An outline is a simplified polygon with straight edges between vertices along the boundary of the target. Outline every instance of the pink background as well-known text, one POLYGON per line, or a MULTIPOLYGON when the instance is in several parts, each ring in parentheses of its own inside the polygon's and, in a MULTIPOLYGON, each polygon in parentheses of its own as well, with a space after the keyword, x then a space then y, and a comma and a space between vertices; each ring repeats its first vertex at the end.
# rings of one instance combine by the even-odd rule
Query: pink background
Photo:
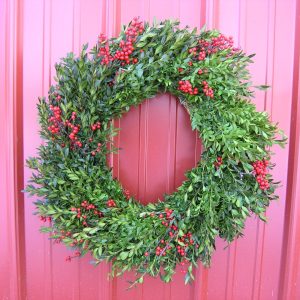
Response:
MULTIPOLYGON (((0 164, 0 299, 104 299, 166 299, 170 300, 197 299, 300 299, 300 218, 299 105, 299 76, 300 2, 295 0, 113 0, 0 0, 0 164), (244 238, 236 241, 224 250, 225 243, 218 239, 211 269, 199 268, 196 272, 196 280, 192 285, 184 286, 182 275, 178 273, 171 284, 164 284, 158 279, 147 278, 144 284, 130 291, 125 291, 127 281, 133 274, 107 281, 110 264, 101 264, 97 269, 89 264, 89 257, 70 263, 65 263, 65 256, 70 254, 64 246, 51 244, 46 235, 38 234, 39 220, 32 215, 33 209, 32 200, 20 192, 30 175, 30 170, 24 168, 24 159, 36 153, 39 142, 36 104, 38 96, 45 95, 54 75, 54 64, 69 51, 78 52, 83 43, 94 44, 100 31, 112 36, 118 34, 121 24, 125 24, 135 16, 151 22, 155 16, 159 20, 168 18, 179 19, 183 25, 201 28, 205 23, 208 28, 216 28, 229 35, 249 54, 256 53, 255 62, 251 67, 254 84, 268 84, 273 87, 267 93, 257 92, 255 102, 258 110, 267 110, 274 121, 278 122, 289 138, 289 144, 284 150, 274 147, 276 167, 274 177, 282 182, 282 187, 278 190, 280 201, 272 203, 268 211, 268 223, 264 224, 255 218, 248 220, 244 238)), ((165 192, 172 192, 184 179, 184 172, 195 164, 201 151, 201 143, 191 130, 187 113, 172 96, 162 95, 153 100, 146 100, 139 108, 134 108, 116 124, 123 129, 115 142, 124 149, 113 159, 114 171, 122 183, 143 202, 151 201, 165 192)))

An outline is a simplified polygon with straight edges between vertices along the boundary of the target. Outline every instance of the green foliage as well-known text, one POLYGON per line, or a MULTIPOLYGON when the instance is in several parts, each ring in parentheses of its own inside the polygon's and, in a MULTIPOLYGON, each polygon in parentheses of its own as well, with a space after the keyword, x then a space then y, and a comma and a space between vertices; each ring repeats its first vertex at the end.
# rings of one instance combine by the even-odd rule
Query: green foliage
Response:
MULTIPOLYGON (((208 55, 202 60, 196 60, 188 50, 197 46, 200 40, 210 41, 220 34, 216 31, 203 31, 199 34, 178 28, 178 22, 165 21, 154 26, 145 23, 145 30, 137 37, 132 55, 138 63, 122 65, 119 60, 113 60, 107 65, 101 64, 103 57, 97 55, 101 46, 97 44, 88 55, 86 45, 78 58, 71 53, 56 66, 57 85, 50 88, 48 99, 40 98, 38 106, 41 128, 41 135, 45 141, 39 148, 38 157, 28 159, 27 166, 34 170, 27 192, 40 198, 36 203, 37 213, 42 219, 51 218, 51 225, 42 228, 41 232, 51 232, 52 238, 80 251, 81 256, 90 251, 98 264, 102 260, 113 261, 113 275, 119 275, 128 270, 134 269, 137 273, 137 280, 131 284, 143 282, 144 275, 159 276, 166 282, 171 280, 177 264, 188 265, 185 281, 193 280, 193 268, 200 259, 207 267, 215 247, 215 238, 219 236, 229 242, 242 235, 246 218, 254 213, 265 221, 264 214, 271 201, 277 198, 274 192, 278 183, 273 182, 271 174, 266 175, 270 186, 266 191, 260 189, 255 179, 252 162, 270 159, 270 148, 275 144, 284 145, 286 139, 278 138, 280 132, 275 124, 271 123, 266 112, 257 112, 250 100, 253 95, 250 89, 250 76, 247 68, 252 57, 228 47, 208 55), (117 132, 111 125, 111 120, 119 117, 133 105, 139 105, 144 99, 153 97, 159 92, 168 92, 178 97, 190 114, 192 128, 198 131, 204 147, 199 164, 185 174, 187 178, 174 194, 166 196, 163 202, 144 206, 134 199, 127 196, 119 182, 113 178, 111 170, 107 163, 109 153, 119 150, 113 148, 112 137, 117 132), (59 132, 55 135, 49 131, 49 117, 54 115, 51 105, 61 109, 57 124, 59 132), (200 92, 192 96, 177 89, 179 80, 188 81, 200 92), (69 137, 71 130, 66 121, 80 127, 76 137, 83 145, 78 147, 69 137), (215 91, 213 100, 202 92, 203 80, 215 91), (85 209, 82 201, 86 201, 95 208, 85 209), (91 125, 101 123, 101 128, 91 131, 91 125), (221 156, 223 163, 216 167, 216 158, 221 156), (107 201, 113 199, 115 206, 109 207, 107 201), (179 254, 178 247, 184 247, 184 255, 179 254), (167 226, 162 225, 162 221, 168 222, 167 226), (162 249, 156 254, 158 245, 162 249), (76 117, 71 119, 75 111, 76 117)), ((123 30, 119 37, 109 41, 110 50, 113 55, 119 48, 120 41, 127 39, 123 30)), ((260 86, 263 90, 268 86, 260 86)))

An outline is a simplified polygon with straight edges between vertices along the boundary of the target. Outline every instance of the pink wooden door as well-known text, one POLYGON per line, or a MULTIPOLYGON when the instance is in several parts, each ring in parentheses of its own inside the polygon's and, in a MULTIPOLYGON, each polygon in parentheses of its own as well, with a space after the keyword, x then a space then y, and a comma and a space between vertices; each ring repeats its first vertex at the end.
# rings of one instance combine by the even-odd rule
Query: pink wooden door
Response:
MULTIPOLYGON (((299 128, 299 67, 300 21, 295 16, 300 14, 300 1, 291 0, 75 0, 0 0, 0 67, 0 126, 1 138, 0 157, 1 161, 0 176, 1 205, 0 216, 0 299, 54 299, 148 300, 223 299, 300 299, 300 262, 298 254, 300 247, 300 208, 296 200, 300 197, 299 128), (183 26, 217 28, 226 34, 233 36, 236 43, 249 53, 256 53, 255 63, 251 68, 254 84, 269 84, 273 88, 266 93, 257 92, 255 102, 259 110, 267 110, 289 137, 289 144, 286 149, 274 149, 277 166, 274 172, 276 178, 283 183, 279 191, 280 201, 272 204, 268 211, 269 222, 265 224, 252 217, 247 223, 244 238, 236 241, 224 251, 225 244, 219 239, 210 270, 200 266, 195 275, 197 280, 191 285, 185 286, 180 271, 171 284, 164 284, 159 279, 147 278, 142 286, 125 292, 131 273, 117 279, 106 280, 111 266, 103 264, 96 268, 89 264, 89 257, 68 264, 64 261, 69 252, 64 246, 51 244, 46 235, 38 234, 39 220, 32 215, 33 210, 32 199, 19 193, 31 172, 24 167, 24 158, 34 155, 39 142, 36 105, 38 96, 45 95, 54 75, 54 64, 69 51, 78 52, 82 44, 88 42, 93 46, 99 33, 103 32, 110 36, 118 34, 121 25, 129 22, 136 15, 147 21, 155 19, 178 18, 183 26)), ((113 158, 114 173, 124 185, 143 202, 152 201, 166 192, 171 192, 184 180, 184 172, 195 164, 201 152, 201 143, 191 130, 188 115, 175 98, 169 95, 161 95, 128 112, 117 124, 122 130, 116 142, 123 150, 113 158)))

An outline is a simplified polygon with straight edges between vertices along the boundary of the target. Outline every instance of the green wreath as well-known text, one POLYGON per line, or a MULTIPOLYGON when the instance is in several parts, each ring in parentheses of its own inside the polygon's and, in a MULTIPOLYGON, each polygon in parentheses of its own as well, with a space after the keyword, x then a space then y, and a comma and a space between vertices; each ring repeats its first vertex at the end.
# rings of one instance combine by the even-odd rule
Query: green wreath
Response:
POLYGON ((38 106, 41 128, 41 136, 46 142, 39 147, 38 156, 27 161, 29 167, 34 170, 31 181, 25 190, 42 198, 35 202, 38 214, 42 221, 51 221, 40 229, 57 242, 62 242, 75 251, 67 260, 91 252, 96 264, 103 260, 112 261, 112 275, 120 275, 125 271, 135 269, 137 277, 133 284, 143 282, 144 275, 159 276, 166 282, 170 281, 178 263, 182 266, 186 282, 193 278, 193 269, 199 259, 208 267, 217 235, 229 242, 242 235, 246 218, 253 213, 265 220, 264 213, 271 200, 278 198, 273 194, 277 185, 268 171, 274 166, 270 163, 270 147, 275 144, 284 145, 285 139, 265 112, 258 112, 250 101, 253 93, 247 68, 252 58, 233 46, 233 41, 216 31, 189 32, 188 28, 179 29, 179 23, 168 20, 152 26, 135 19, 117 37, 108 40, 101 34, 97 45, 87 54, 85 45, 79 57, 69 54, 56 66, 57 76, 57 85, 50 88, 48 99, 40 98, 38 106), (200 160, 196 167, 186 173, 186 179, 175 192, 154 204, 142 205, 131 196, 112 175, 112 171, 107 162, 107 156, 113 151, 119 151, 113 147, 112 136, 117 133, 111 121, 119 117, 133 105, 138 105, 147 98, 151 98, 160 92, 167 92, 175 95, 189 112, 192 128, 198 132, 204 147, 200 160))

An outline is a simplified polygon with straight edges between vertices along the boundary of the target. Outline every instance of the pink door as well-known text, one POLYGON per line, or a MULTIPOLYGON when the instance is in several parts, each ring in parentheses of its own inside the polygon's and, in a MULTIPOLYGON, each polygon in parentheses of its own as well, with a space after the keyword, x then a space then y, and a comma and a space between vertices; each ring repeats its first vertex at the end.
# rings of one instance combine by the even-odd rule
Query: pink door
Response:
MULTIPOLYGON (((299 96, 300 2, 295 0, 114 0, 0 0, 0 7, 0 102, 1 163, 0 174, 1 207, 0 217, 0 299, 39 299, 65 300, 70 299, 133 300, 238 299, 300 299, 300 208, 296 200, 300 198, 299 125, 299 96), (280 201, 272 203, 268 211, 268 223, 264 224, 255 218, 248 220, 245 232, 245 237, 236 241, 224 251, 225 244, 219 239, 210 270, 200 266, 195 275, 196 279, 192 285, 184 286, 182 273, 178 272, 171 284, 164 284, 159 279, 147 278, 143 285, 126 292, 127 282, 133 275, 129 273, 117 279, 107 280, 111 265, 103 264, 96 268, 89 264, 90 256, 70 263, 65 262, 68 251, 63 245, 54 245, 43 235, 38 232, 40 221, 33 214, 32 199, 20 193, 31 172, 23 166, 25 158, 34 155, 39 144, 37 112, 36 105, 38 96, 46 95, 54 75, 54 63, 71 51, 78 52, 82 44, 88 42, 93 46, 100 31, 112 37, 118 34, 121 25, 127 23, 136 15, 147 21, 170 18, 180 20, 183 26, 216 28, 228 35, 232 35, 236 43, 249 53, 256 53, 255 62, 251 68, 254 84, 268 84, 273 87, 266 93, 257 91, 255 100, 258 110, 267 110, 289 137, 289 143, 285 150, 274 148, 275 177, 283 183, 279 191, 280 201)), ((196 163, 201 154, 201 143, 191 129, 187 112, 172 95, 159 95, 155 99, 147 100, 137 108, 132 108, 117 124, 122 130, 116 142, 123 150, 113 158, 114 173, 124 185, 144 203, 155 200, 164 193, 171 193, 184 180, 184 173, 196 163)))

